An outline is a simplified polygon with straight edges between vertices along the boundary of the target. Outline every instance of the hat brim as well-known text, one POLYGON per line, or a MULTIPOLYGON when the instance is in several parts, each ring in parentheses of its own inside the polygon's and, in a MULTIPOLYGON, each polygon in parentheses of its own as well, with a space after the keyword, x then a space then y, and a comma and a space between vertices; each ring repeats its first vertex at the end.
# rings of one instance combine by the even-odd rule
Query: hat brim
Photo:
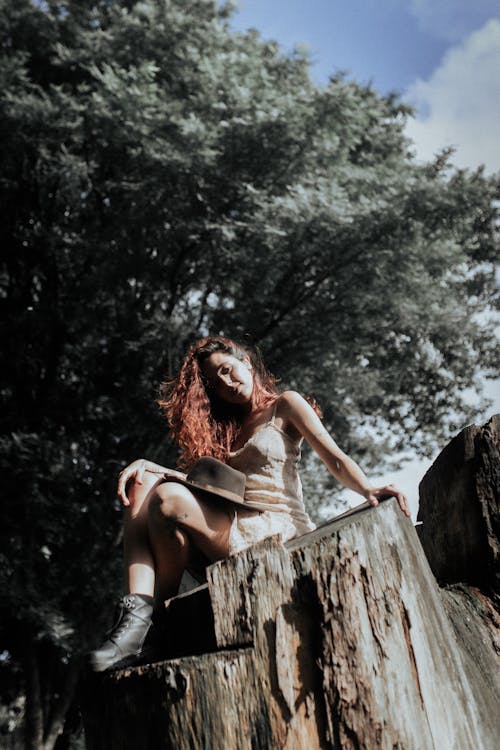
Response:
POLYGON ((174 476, 164 475, 162 480, 178 483, 196 491, 206 493, 215 498, 224 499, 240 506, 248 507, 248 505, 241 496, 228 490, 225 490, 209 484, 203 484, 184 479, 178 478, 174 476))

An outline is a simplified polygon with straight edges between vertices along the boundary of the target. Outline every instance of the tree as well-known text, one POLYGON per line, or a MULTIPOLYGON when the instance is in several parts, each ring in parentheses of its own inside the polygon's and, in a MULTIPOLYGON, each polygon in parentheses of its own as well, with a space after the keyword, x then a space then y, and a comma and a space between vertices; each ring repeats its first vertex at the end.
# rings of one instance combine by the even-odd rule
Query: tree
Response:
POLYGON ((118 514, 110 501, 118 467, 139 454, 173 464, 176 455, 154 405, 155 385, 175 368, 188 342, 209 330, 254 340, 284 384, 315 396, 324 408, 326 422, 342 445, 368 467, 405 442, 422 451, 472 415, 460 392, 494 367, 494 338, 477 317, 495 303, 493 263, 498 254, 495 203, 499 196, 498 178, 449 168, 446 153, 424 167, 415 163, 403 128, 410 109, 395 96, 384 97, 339 75, 321 89, 309 79, 308 60, 300 54, 285 57, 275 44, 262 42, 256 33, 233 34, 224 23, 226 11, 208 0, 34 2, 6 0, 0 2, 2 119, 0 191, 5 214, 1 223, 4 365, 2 373, 4 510, 1 603, 6 660, 2 667, 14 674, 24 663, 28 747, 54 746, 79 666, 68 667, 95 639, 119 585, 118 514), (62 697, 54 716, 44 709, 51 694, 62 697))

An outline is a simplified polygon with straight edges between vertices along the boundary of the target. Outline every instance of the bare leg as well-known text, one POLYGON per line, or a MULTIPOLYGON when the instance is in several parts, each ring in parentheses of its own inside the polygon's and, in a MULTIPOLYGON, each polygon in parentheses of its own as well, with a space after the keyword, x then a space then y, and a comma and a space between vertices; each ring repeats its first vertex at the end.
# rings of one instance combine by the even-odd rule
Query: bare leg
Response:
POLYGON ((124 510, 124 548, 125 590, 129 593, 143 594, 153 596, 155 587, 155 563, 150 544, 148 525, 148 505, 154 493, 154 488, 162 482, 162 478, 155 474, 145 472, 143 484, 131 483, 127 493, 132 504, 124 510))
POLYGON ((194 546, 212 561, 229 556, 229 536, 232 520, 232 514, 224 505, 198 498, 187 488, 175 482, 165 482, 156 486, 148 504, 149 528, 149 538, 155 562, 156 576, 156 592, 161 601, 176 594, 182 574, 188 565, 194 546))
POLYGON ((155 576, 154 558, 151 551, 148 534, 148 505, 154 493, 154 487, 163 480, 156 475, 149 473, 144 476, 143 484, 134 483, 129 486, 128 493, 131 505, 126 508, 124 514, 124 542, 125 586, 129 593, 120 600, 114 625, 99 648, 89 653, 89 662, 92 669, 97 672, 102 672, 108 669, 135 663, 143 657, 146 639, 151 629, 152 623, 155 576))
POLYGON ((196 548, 212 561, 229 555, 229 534, 233 517, 231 511, 218 503, 196 498, 184 485, 164 481, 152 475, 145 475, 143 485, 134 483, 129 490, 130 506, 125 510, 124 550, 128 595, 121 600, 119 617, 112 631, 100 648, 91 653, 90 662, 93 669, 99 672, 133 663, 144 657, 145 644, 152 622, 154 594, 161 601, 176 594, 182 576, 196 548))
POLYGON ((232 516, 224 507, 197 498, 185 486, 172 482, 165 482, 156 475, 145 473, 142 486, 133 482, 128 492, 131 504, 125 511, 124 532, 125 587, 128 592, 168 598, 176 594, 183 573, 189 563, 195 547, 212 561, 226 557, 230 554, 228 542, 232 516))

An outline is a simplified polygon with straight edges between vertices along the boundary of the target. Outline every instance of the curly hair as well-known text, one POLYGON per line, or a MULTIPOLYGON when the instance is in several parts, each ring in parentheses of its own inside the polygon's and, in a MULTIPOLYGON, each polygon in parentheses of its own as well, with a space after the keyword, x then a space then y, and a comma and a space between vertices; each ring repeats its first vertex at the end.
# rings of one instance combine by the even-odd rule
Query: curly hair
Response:
POLYGON ((241 406, 226 403, 208 388, 202 370, 203 363, 215 352, 223 352, 233 356, 240 360, 249 359, 253 369, 254 387, 252 396, 253 406, 262 407, 276 400, 279 395, 276 385, 277 380, 265 367, 258 351, 221 336, 211 336, 202 339, 191 346, 183 360, 178 376, 162 384, 158 404, 167 417, 171 434, 180 447, 179 467, 187 469, 201 456, 212 456, 225 462, 239 432, 244 414, 241 406))

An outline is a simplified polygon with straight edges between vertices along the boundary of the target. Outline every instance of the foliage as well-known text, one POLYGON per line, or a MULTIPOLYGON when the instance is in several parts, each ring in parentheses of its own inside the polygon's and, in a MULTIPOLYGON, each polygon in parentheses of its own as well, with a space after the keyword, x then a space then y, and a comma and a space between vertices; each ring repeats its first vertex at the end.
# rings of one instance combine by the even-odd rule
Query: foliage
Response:
POLYGON ((410 110, 395 96, 384 97, 339 75, 321 90, 309 79, 308 60, 300 53, 288 57, 254 33, 234 35, 223 22, 226 11, 208 0, 1 1, 0 6, 1 60, 1 226, 4 365, 2 369, 4 512, 2 535, 2 632, 10 657, 19 664, 26 641, 35 644, 46 691, 62 692, 58 669, 47 668, 87 649, 109 613, 108 603, 119 587, 119 513, 110 500, 118 467, 140 454, 172 465, 176 458, 154 405, 155 387, 165 374, 173 372, 186 345, 201 334, 219 332, 256 342, 284 385, 315 396, 324 408, 326 422, 339 442, 367 467, 381 461, 384 452, 410 446, 423 452, 473 415, 462 393, 494 368, 494 338, 483 317, 495 303, 493 264, 498 253, 495 206, 499 196, 498 178, 450 169, 445 152, 428 165, 416 164, 403 128, 410 110))

